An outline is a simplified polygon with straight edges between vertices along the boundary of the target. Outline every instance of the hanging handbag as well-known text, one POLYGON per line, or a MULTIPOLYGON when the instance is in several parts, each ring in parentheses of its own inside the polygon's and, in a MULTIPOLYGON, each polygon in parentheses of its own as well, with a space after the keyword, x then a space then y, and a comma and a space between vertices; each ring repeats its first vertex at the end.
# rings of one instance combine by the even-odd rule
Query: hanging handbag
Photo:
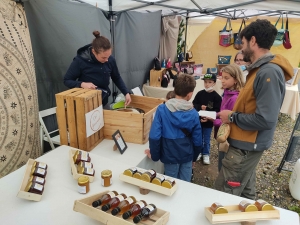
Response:
POLYGON ((286 24, 283 40, 283 45, 285 49, 291 49, 292 47, 290 40, 289 32, 288 27, 288 16, 286 13, 286 24))
POLYGON ((239 50, 243 49, 242 48, 242 41, 239 35, 240 35, 240 33, 243 27, 245 28, 246 27, 245 20, 243 19, 239 29, 238 33, 234 33, 234 43, 233 45, 234 49, 239 50))
POLYGON ((218 64, 230 64, 231 56, 226 56, 218 55, 218 64))
POLYGON ((233 34, 232 30, 231 23, 230 19, 227 19, 226 23, 223 29, 219 31, 219 45, 225 47, 227 47, 231 45, 232 43, 233 45, 233 34), (227 28, 228 25, 228 30, 227 28))
POLYGON ((273 46, 279 46, 283 44, 283 40, 285 29, 284 31, 283 21, 283 17, 281 14, 275 24, 275 28, 276 27, 281 17, 282 21, 281 29, 279 29, 277 30, 277 34, 273 44, 273 46))

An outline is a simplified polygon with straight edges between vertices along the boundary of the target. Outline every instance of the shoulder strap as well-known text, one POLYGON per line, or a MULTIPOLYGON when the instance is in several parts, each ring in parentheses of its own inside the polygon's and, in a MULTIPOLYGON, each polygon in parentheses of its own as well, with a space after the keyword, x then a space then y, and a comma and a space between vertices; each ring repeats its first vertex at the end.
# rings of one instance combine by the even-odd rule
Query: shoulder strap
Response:
POLYGON ((187 137, 191 137, 191 133, 185 128, 180 128, 182 131, 186 136, 187 137))

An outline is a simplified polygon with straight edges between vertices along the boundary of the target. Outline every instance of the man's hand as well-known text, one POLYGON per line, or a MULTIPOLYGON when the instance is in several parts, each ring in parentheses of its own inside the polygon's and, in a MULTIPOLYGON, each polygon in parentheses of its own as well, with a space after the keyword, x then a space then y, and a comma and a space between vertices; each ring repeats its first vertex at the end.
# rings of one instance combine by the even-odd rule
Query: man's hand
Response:
POLYGON ((202 105, 201 106, 201 110, 206 110, 206 107, 208 106, 202 105))
POLYGON ((82 88, 87 89, 95 89, 98 87, 96 86, 92 83, 90 83, 82 82, 81 85, 82 88))
POLYGON ((149 158, 151 159, 150 149, 147 149, 144 151, 145 153, 148 157, 149 158))
POLYGON ((223 123, 230 123, 229 118, 228 120, 228 115, 233 113, 231 112, 233 111, 228 110, 224 110, 220 112, 219 111, 219 116, 223 123))
POLYGON ((129 93, 127 93, 125 97, 125 106, 129 105, 131 102, 131 98, 129 93))

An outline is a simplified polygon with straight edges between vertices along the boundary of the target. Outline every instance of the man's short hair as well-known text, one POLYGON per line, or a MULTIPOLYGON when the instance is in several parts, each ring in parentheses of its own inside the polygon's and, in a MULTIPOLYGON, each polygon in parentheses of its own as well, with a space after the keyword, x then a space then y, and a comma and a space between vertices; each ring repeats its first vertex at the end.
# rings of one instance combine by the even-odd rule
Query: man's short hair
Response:
POLYGON ((277 30, 275 26, 265 19, 256 19, 258 20, 252 22, 241 31, 240 36, 241 40, 244 36, 247 41, 250 41, 252 36, 256 37, 256 42, 260 48, 267 49, 271 50, 270 49, 273 44, 277 34, 277 30))
POLYGON ((193 92, 196 86, 196 82, 193 76, 186 74, 180 74, 176 80, 176 81, 174 89, 175 94, 181 97, 185 97, 189 94, 187 93, 193 92))

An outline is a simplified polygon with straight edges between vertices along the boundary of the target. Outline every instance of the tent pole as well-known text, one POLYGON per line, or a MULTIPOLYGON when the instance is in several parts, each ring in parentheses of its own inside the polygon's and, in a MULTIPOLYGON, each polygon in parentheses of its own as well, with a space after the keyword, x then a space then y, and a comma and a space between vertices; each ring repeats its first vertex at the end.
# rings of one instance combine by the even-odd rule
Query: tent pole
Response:
MULTIPOLYGON (((109 6, 109 16, 110 24, 111 40, 112 50, 112 54, 115 58, 115 49, 114 45, 115 41, 115 20, 114 15, 112 9, 112 0, 108 0, 109 6)), ((117 90, 116 86, 112 81, 112 92, 113 102, 114 102, 116 97, 118 93, 117 90)))
POLYGON ((188 23, 189 15, 189 11, 187 11, 186 22, 185 37, 184 53, 184 58, 186 56, 186 52, 187 38, 187 33, 188 23))

